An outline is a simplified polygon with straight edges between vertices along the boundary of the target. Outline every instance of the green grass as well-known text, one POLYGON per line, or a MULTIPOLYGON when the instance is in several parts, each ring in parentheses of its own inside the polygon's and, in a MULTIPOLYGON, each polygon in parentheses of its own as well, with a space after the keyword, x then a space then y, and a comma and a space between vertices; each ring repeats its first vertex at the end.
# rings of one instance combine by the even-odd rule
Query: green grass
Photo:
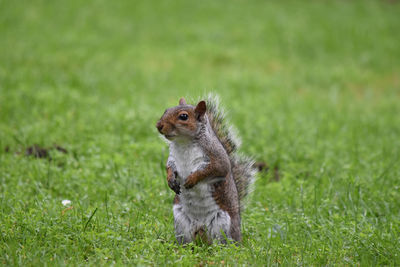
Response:
POLYGON ((400 265, 400 21, 400 4, 393 1, 154 1, 22 1, 0 0, 0 265, 133 265, 298 265, 307 266, 334 265, 343 266, 400 265), (273 172, 259 174, 253 194, 242 217, 243 243, 239 246, 180 246, 175 243, 171 205, 174 194, 167 187, 164 166, 168 150, 157 134, 155 123, 166 108, 177 104, 179 97, 196 98, 208 92, 218 93, 243 138, 242 152, 277 169, 281 180, 275 181, 273 172), (51 149, 51 160, 24 156, 24 150, 33 143, 47 148, 57 144, 67 149, 67 155, 51 149), (65 199, 71 200, 73 209, 66 209, 60 202, 65 199))

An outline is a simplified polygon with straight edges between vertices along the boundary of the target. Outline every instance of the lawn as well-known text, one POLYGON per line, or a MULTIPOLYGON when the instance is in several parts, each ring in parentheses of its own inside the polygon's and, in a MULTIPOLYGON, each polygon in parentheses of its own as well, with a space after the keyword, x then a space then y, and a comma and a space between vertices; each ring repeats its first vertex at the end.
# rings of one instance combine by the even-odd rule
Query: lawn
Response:
POLYGON ((396 1, 316 1, 242 1, 104 1, 46 1, 42 0, 24 1, 0 0, 0 265, 40 266, 45 265, 185 265, 189 266, 234 265, 369 266, 400 266, 400 56, 400 3, 396 1), (241 245, 190 245, 183 247, 175 244, 172 210, 173 193, 167 186, 164 166, 168 152, 167 145, 159 138, 155 124, 166 108, 177 105, 179 98, 198 99, 209 92, 217 93, 242 138, 241 152, 270 167, 260 172, 242 218, 243 241, 241 245), (40 158, 28 154, 34 144, 46 149, 48 154, 40 158), (69 205, 63 206, 62 200, 71 200, 69 205))

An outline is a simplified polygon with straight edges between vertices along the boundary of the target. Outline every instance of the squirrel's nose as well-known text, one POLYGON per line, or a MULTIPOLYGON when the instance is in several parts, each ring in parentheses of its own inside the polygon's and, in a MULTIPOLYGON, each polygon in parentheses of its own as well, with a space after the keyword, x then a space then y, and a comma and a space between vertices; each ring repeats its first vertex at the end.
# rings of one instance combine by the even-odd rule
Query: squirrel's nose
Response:
POLYGON ((162 130, 164 125, 162 123, 158 122, 156 125, 157 128, 160 133, 162 133, 161 130, 162 130))

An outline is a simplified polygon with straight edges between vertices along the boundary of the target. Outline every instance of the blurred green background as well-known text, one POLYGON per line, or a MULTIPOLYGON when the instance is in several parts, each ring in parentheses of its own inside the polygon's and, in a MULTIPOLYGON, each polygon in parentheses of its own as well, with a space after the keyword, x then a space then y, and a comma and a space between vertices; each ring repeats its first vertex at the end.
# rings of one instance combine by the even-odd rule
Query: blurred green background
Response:
POLYGON ((6 265, 92 265, 96 264, 193 265, 399 265, 400 197, 399 187, 400 109, 400 5, 398 1, 240 1, 39 1, 0 0, 0 263, 6 265), (179 246, 175 244, 171 206, 173 195, 166 184, 164 166, 168 150, 157 134, 155 124, 166 108, 177 104, 181 96, 196 100, 209 92, 217 93, 243 139, 242 152, 269 166, 269 171, 260 173, 252 196, 242 217, 244 240, 241 246, 179 246), (26 151, 35 144, 48 150, 49 158, 37 158, 26 151), (60 204, 65 198, 73 201, 68 208, 60 204))

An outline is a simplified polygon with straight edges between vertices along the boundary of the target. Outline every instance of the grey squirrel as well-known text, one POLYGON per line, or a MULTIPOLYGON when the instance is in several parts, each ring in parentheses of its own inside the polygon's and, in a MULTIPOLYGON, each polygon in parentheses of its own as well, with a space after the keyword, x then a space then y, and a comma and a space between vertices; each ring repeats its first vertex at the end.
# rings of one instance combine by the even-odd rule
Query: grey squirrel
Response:
POLYGON ((249 192, 249 187, 253 183, 256 171, 253 166, 254 162, 249 158, 241 156, 236 152, 241 143, 235 138, 233 128, 227 124, 223 111, 219 107, 217 98, 211 96, 205 101, 200 101, 196 106, 188 105, 183 97, 179 100, 179 105, 166 110, 156 125, 158 131, 169 141, 169 155, 166 166, 167 174, 167 181, 170 188, 176 193, 173 204, 175 234, 179 243, 183 244, 191 242, 199 238, 204 242, 211 243, 215 240, 225 244, 227 240, 241 241, 241 218, 240 214, 243 208, 243 199, 249 192))

